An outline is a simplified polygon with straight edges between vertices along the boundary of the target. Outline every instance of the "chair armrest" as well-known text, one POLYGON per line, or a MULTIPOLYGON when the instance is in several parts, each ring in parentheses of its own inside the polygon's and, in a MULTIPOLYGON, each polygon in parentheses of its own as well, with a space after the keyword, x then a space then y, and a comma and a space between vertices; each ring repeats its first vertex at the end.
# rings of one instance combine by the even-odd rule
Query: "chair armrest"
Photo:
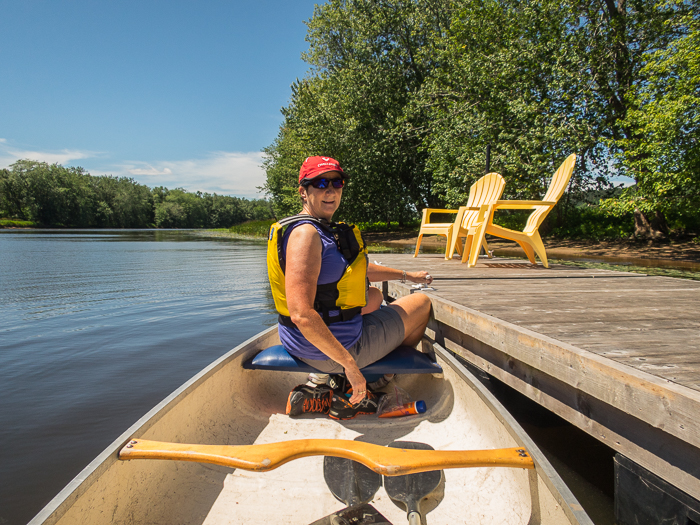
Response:
POLYGON ((480 210, 480 207, 476 206, 466 207, 468 206, 463 206, 458 209, 461 211, 471 210, 476 211, 480 210))
POLYGON ((447 209, 437 209, 427 208, 422 210, 423 212, 422 224, 430 224, 430 215, 433 213, 459 213, 459 210, 447 209))
POLYGON ((555 206, 557 203, 557 201, 548 201, 526 200, 499 200, 494 203, 494 209, 528 209, 533 208, 537 206, 555 206))

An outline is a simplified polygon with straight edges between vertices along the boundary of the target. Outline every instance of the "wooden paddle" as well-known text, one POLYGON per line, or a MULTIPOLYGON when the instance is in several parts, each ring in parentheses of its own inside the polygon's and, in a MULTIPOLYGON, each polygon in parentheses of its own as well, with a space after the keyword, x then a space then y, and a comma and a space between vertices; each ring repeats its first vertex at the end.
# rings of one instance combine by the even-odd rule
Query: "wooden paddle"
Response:
POLYGON ((314 439, 295 440, 276 443, 238 446, 182 444, 133 439, 119 451, 119 459, 125 460, 138 459, 154 459, 177 460, 210 463, 253 471, 269 471, 295 459, 311 456, 332 456, 354 460, 385 476, 394 476, 452 468, 483 467, 505 467, 534 469, 534 464, 528 453, 522 448, 458 451, 410 450, 386 447, 362 442, 346 440, 314 439))
MULTIPOLYGON (((422 521, 420 506, 421 501, 435 490, 440 483, 442 476, 441 471, 431 471, 392 477, 385 477, 384 482, 385 490, 391 499, 403 503, 406 509, 409 525, 421 525, 422 521)), ((393 442, 388 447, 414 450, 434 450, 431 446, 423 443, 413 442, 393 442)))

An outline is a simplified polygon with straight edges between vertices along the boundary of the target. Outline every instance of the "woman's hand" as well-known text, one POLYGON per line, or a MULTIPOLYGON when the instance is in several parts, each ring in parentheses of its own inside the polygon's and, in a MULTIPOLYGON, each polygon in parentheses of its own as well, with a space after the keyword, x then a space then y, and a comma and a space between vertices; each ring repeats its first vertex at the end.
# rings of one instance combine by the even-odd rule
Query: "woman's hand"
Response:
POLYGON ((425 271, 418 271, 416 272, 406 272, 406 277, 411 281, 415 283, 420 283, 428 285, 432 283, 433 279, 429 273, 425 271))
POLYGON ((353 389, 353 393, 349 401, 353 405, 358 403, 366 397, 367 390, 366 381, 356 364, 345 368, 345 374, 353 389))

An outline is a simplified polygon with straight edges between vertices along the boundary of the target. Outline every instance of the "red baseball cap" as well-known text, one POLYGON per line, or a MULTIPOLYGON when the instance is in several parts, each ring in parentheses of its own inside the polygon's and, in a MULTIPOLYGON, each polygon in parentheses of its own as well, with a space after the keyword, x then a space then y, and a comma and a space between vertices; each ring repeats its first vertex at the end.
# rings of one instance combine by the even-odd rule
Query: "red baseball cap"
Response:
POLYGON ((341 174, 343 178, 347 177, 337 160, 329 157, 315 156, 307 158, 302 164, 299 175, 299 183, 301 184, 302 180, 307 179, 311 179, 328 172, 337 172, 341 174))

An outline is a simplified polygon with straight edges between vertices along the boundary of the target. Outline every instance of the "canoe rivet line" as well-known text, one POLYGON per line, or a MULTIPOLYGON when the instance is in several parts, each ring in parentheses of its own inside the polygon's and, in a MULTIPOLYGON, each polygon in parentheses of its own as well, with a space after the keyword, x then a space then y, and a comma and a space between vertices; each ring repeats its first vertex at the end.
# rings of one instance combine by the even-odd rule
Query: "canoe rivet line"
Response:
POLYGON ((127 443, 126 448, 133 448, 133 445, 132 444, 128 444, 127 443))
POLYGON ((518 452, 520 457, 529 457, 524 449, 517 449, 516 451, 518 452))

